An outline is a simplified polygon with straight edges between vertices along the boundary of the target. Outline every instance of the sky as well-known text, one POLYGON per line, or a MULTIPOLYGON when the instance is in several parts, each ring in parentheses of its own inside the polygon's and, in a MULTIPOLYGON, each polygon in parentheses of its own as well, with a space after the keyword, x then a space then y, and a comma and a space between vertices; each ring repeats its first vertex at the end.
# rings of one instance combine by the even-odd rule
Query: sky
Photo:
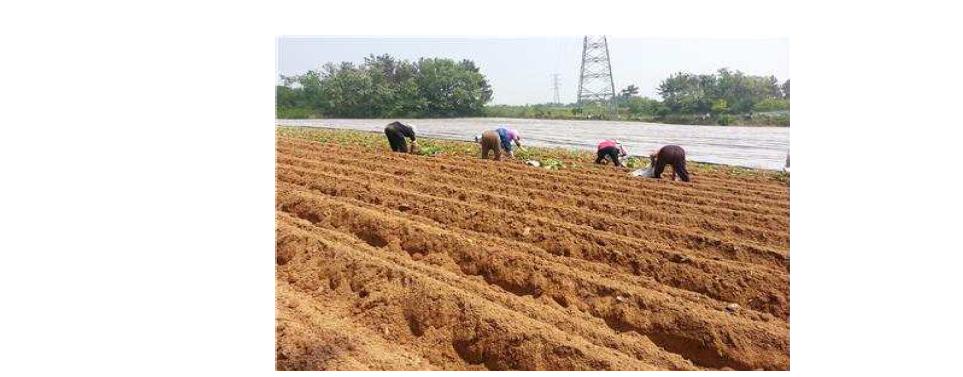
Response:
MULTIPOLYGON (((348 61, 358 63, 370 54, 380 55, 386 53, 394 57, 414 61, 421 57, 436 57, 473 60, 487 78, 494 91, 492 104, 520 105, 552 102, 554 94, 551 75, 559 74, 561 103, 576 101, 581 60, 582 36, 531 38, 456 38, 340 37, 280 37, 277 43, 277 68, 279 74, 292 75, 319 68, 323 63, 348 61)), ((683 71, 693 73, 711 73, 724 67, 754 75, 773 75, 781 82, 789 78, 789 39, 660 39, 607 37, 616 92, 632 84, 640 87, 640 95, 656 98, 659 83, 673 73, 683 71)))

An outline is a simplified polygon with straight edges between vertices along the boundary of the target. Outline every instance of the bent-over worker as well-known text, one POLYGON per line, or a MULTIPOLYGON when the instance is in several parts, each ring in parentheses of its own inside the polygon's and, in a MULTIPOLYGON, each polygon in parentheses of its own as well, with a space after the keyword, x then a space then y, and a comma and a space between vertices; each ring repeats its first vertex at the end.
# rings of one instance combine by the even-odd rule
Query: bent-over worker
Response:
POLYGON ((512 142, 521 149, 520 138, 520 133, 516 130, 511 128, 501 127, 499 129, 486 131, 477 139, 481 146, 481 155, 482 159, 487 159, 490 151, 494 151, 494 160, 501 160, 501 151, 503 150, 508 154, 509 158, 514 158, 513 147, 512 142))
POLYGON ((416 128, 414 125, 406 124, 396 121, 389 124, 385 127, 385 132, 391 148, 393 152, 409 153, 409 150, 405 138, 410 138, 413 146, 416 145, 416 128))
POLYGON ((621 144, 614 140, 604 140, 597 145, 597 158, 595 162, 597 164, 603 164, 607 156, 612 161, 616 167, 623 167, 620 158, 628 155, 621 144))
POLYGON ((672 179, 675 180, 677 175, 682 181, 686 182, 690 181, 685 162, 685 152, 683 148, 677 145, 666 145, 656 152, 650 155, 650 161, 655 168, 653 177, 657 179, 661 178, 661 175, 664 170, 666 165, 671 165, 673 169, 672 179))

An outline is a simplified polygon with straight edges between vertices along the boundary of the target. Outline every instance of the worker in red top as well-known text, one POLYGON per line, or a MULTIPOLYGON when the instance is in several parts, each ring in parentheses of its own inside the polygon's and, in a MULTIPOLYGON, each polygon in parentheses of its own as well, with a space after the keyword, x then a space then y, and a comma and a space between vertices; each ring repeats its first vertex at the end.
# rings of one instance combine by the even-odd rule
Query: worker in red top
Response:
POLYGON ((622 167, 623 165, 620 161, 620 157, 628 156, 621 144, 614 140, 604 140, 597 145, 597 158, 595 162, 597 164, 603 164, 606 157, 607 157, 613 162, 616 167, 622 167))

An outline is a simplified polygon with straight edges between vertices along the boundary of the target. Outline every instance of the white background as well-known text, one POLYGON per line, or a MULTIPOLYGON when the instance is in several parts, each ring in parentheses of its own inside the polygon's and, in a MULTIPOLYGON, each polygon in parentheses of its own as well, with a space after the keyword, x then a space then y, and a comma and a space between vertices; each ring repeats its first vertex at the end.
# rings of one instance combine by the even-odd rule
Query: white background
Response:
POLYGON ((793 93, 792 168, 791 373, 800 375, 851 374, 957 374, 960 331, 960 185, 956 175, 960 126, 960 11, 942 2, 870 3, 828 2, 700 1, 626 2, 494 1, 457 3, 453 1, 271 2, 258 6, 228 2, 169 1, 146 5, 118 1, 40 2, 0 4, 0 170, 0 300, 0 375, 131 375, 260 375, 274 373, 273 223, 275 38, 280 35, 530 36, 605 34, 632 37, 789 37, 793 93))

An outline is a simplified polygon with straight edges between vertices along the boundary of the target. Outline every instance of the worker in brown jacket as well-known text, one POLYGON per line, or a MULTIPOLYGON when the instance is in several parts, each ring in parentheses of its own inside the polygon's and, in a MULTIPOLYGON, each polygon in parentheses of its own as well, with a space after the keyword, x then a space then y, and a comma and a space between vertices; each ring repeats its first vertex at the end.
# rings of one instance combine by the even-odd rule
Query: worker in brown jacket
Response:
POLYGON ((514 158, 513 143, 520 148, 523 148, 520 141, 521 137, 520 134, 516 129, 505 127, 500 128, 483 132, 480 136, 476 136, 475 139, 480 145, 481 149, 481 155, 482 159, 487 159, 489 152, 494 152, 494 158, 496 161, 501 159, 502 150, 507 153, 509 158, 514 158))
POLYGON ((688 173, 686 169, 685 156, 685 152, 683 148, 677 145, 667 145, 650 155, 650 161, 655 168, 653 178, 659 179, 666 166, 671 165, 673 169, 672 179, 675 180, 677 175, 682 181, 686 182, 690 181, 688 173))

